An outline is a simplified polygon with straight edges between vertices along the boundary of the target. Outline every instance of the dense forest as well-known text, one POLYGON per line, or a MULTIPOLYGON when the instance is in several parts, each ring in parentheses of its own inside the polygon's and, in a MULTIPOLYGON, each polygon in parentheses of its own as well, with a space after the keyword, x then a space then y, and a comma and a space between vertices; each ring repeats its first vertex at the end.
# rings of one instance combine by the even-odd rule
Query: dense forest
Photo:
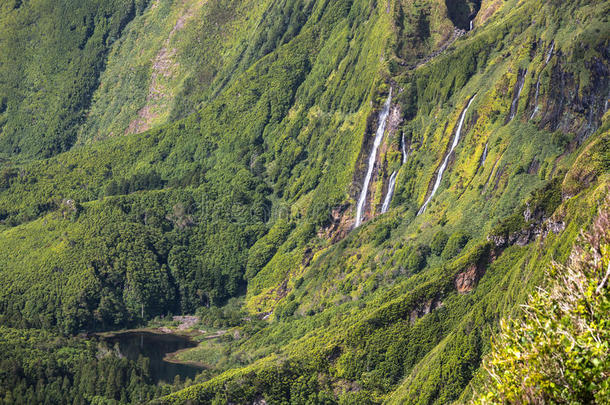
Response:
POLYGON ((288 404, 606 403, 609 397, 608 304, 610 157, 610 30, 608 1, 443 0, 207 0, 10 0, 0 4, 0 286, 0 400, 7 404, 229 403, 288 404), (104 341, 102 332, 138 329, 189 335, 197 347, 171 354, 169 360, 202 367, 196 379, 177 377, 173 383, 154 381, 149 358, 130 359, 104 341))

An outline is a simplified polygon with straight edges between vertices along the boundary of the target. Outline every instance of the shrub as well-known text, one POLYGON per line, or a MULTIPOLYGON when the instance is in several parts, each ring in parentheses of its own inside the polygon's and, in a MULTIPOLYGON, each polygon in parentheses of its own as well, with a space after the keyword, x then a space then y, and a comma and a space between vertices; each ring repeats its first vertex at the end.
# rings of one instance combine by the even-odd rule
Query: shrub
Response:
POLYGON ((379 246, 380 245, 389 238, 391 234, 391 230, 389 224, 385 224, 379 227, 378 227, 377 231, 373 239, 373 242, 375 246, 379 246))
POLYGON ((426 263, 426 259, 424 255, 420 251, 416 249, 411 252, 407 259, 406 265, 406 269, 411 273, 415 273, 419 271, 424 268, 426 263))
POLYGON ((439 230, 434 236, 430 246, 432 253, 436 255, 436 256, 440 256, 444 249, 447 243, 449 237, 448 236, 443 230, 439 230))
POLYGON ((448 239, 445 247, 442 252, 441 257, 446 260, 450 259, 458 255, 467 243, 469 239, 467 235, 461 232, 456 232, 451 235, 448 239))

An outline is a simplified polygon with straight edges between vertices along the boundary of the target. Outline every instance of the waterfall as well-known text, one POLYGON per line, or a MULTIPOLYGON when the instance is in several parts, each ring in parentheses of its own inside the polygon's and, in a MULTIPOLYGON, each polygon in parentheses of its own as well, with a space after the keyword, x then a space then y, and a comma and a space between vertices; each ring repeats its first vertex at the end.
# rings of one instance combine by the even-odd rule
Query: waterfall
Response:
POLYGON ((488 143, 486 143, 485 146, 483 154, 481 160, 480 166, 484 165, 485 162, 487 157, 488 151, 488 143))
POLYGON ((391 201, 395 188, 395 183, 397 175, 397 171, 394 171, 391 176, 389 182, 388 188, 382 207, 381 212, 382 214, 387 212, 389 208, 391 201))
POLYGON ((472 31, 474 27, 474 20, 471 20, 470 22, 470 26, 469 30, 472 31))
POLYGON ((362 190, 357 205, 356 219, 355 226, 356 228, 362 224, 368 191, 373 171, 375 165, 378 147, 380 146, 385 131, 387 116, 388 118, 391 102, 392 90, 391 88, 388 97, 379 115, 378 125, 372 151, 369 156, 367 173, 364 180, 362 190))
POLYGON ((554 48, 554 40, 551 45, 550 51, 548 52, 547 57, 545 63, 545 65, 548 64, 553 54, 554 48))
POLYGON ((525 70, 520 78, 519 76, 518 78, 518 88, 511 105, 511 109, 509 121, 510 121, 516 116, 518 108, 518 103, 520 95, 524 85, 525 79, 526 73, 527 75, 527 70, 525 70))
POLYGON ((402 157, 402 164, 405 164, 407 160, 408 154, 408 153, 406 149, 406 145, 404 136, 404 132, 402 135, 401 141, 402 157))
POLYGON ((427 206, 430 202, 438 189, 441 183, 442 177, 448 163, 451 154, 454 150, 458 143, 460 138, 464 120, 467 112, 471 104, 476 96, 476 93, 470 100, 468 104, 462 113, 460 119, 456 132, 456 134, 450 149, 446 155, 439 169, 437 177, 435 181, 434 186, 430 195, 426 200, 416 215, 420 215, 425 212, 427 206))
POLYGON ((535 99, 535 107, 533 112, 531 116, 530 115, 530 120, 534 118, 535 114, 537 113, 539 109, 538 104, 539 95, 540 81, 540 74, 539 74, 536 86, 535 99))
MULTIPOLYGON (((389 179, 389 183, 387 192, 382 206, 381 212, 382 214, 387 212, 389 208, 395 189, 395 184, 397 175, 397 171, 394 171, 389 179)), ((408 152, 406 148, 406 144, 404 134, 403 132, 401 139, 402 157, 402 162, 403 166, 406 162, 408 157, 408 152)))
POLYGON ((541 78, 542 71, 548 64, 553 54, 554 48, 554 40, 551 45, 551 47, 546 57, 545 63, 544 64, 540 72, 539 72, 536 86, 535 99, 535 107, 530 117, 530 120, 533 119, 539 110, 538 99, 539 101, 540 80, 540 76, 541 78))

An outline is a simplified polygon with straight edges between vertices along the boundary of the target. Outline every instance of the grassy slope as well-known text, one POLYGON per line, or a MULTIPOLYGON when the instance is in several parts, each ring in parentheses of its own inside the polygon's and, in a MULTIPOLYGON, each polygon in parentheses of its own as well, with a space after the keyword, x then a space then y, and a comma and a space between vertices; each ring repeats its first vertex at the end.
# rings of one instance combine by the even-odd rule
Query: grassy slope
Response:
MULTIPOLYGON (((572 28, 567 22, 563 28, 525 25, 520 22, 524 11, 507 6, 488 29, 457 43, 450 54, 406 77, 407 86, 422 76, 422 98, 428 101, 405 129, 417 135, 414 154, 401 172, 395 205, 402 203, 394 212, 335 246, 317 253, 309 266, 301 265, 307 249, 279 252, 249 285, 249 309, 263 312, 275 307, 278 315, 288 305, 296 318, 278 322, 235 348, 236 352, 293 356, 312 366, 307 359, 315 346, 325 357, 337 344, 344 354, 321 369, 328 371, 334 384, 319 389, 345 390, 345 398, 355 395, 341 382, 343 378, 357 382, 355 386, 368 392, 364 397, 375 398, 371 391, 381 396, 403 376, 406 380, 388 400, 428 403, 455 400, 478 366, 491 332, 486 326, 512 311, 516 303, 523 302, 552 258, 561 260, 581 228, 593 214, 600 197, 606 192, 607 177, 600 178, 601 187, 560 209, 568 219, 568 227, 560 237, 551 237, 545 243, 542 258, 539 244, 508 250, 491 267, 472 296, 452 296, 439 314, 421 320, 426 324, 400 345, 387 343, 409 332, 410 327, 397 325, 379 329, 374 336, 357 343, 360 350, 345 343, 346 327, 366 317, 366 308, 380 302, 368 297, 378 289, 398 282, 402 245, 427 244, 441 226, 447 231, 463 229, 474 239, 468 246, 474 246, 491 231, 497 220, 510 214, 529 193, 570 168, 575 155, 564 153, 565 143, 558 135, 528 122, 536 76, 527 77, 520 103, 521 118, 505 125, 506 112, 510 105, 517 68, 527 68, 531 72, 543 71, 548 45, 532 53, 528 41, 538 37, 568 40, 562 33, 572 28), (458 148, 453 168, 431 207, 421 219, 411 222, 415 211, 423 200, 428 181, 441 158, 446 143, 436 140, 451 133, 464 104, 452 100, 464 100, 476 92, 478 96, 466 125, 468 131, 458 148), (430 102, 436 100, 442 106, 444 82, 452 86, 460 75, 438 78, 450 59, 455 67, 455 56, 471 51, 480 59, 471 62, 464 56, 463 70, 474 68, 464 86, 455 85, 456 90, 444 109, 429 109, 430 102), (375 235, 385 232, 384 227, 393 228, 389 241, 375 247, 375 235), (489 142, 490 153, 484 166, 478 167, 485 142, 489 142), (295 349, 293 339, 304 335, 301 349, 295 349), (415 176, 419 167, 428 168, 429 176, 415 176), (277 296, 284 279, 288 280, 286 291, 277 296), (358 364, 367 364, 370 371, 359 373, 358 364), (320 334, 319 327, 333 325, 327 333, 320 334), (416 340, 426 342, 418 349, 412 349, 416 340), (430 83, 441 83, 436 94, 430 83), (540 166, 535 171, 529 170, 533 161, 540 166), (398 362, 397 369, 388 368, 388 363, 398 362), (494 44, 495 49, 482 45, 488 41, 494 44), (400 225, 400 217, 406 218, 406 224, 400 225), (478 122, 471 125, 475 113, 478 122), (267 294, 258 295, 267 286, 267 294)), ((205 398, 221 387, 213 381, 176 398, 205 398)), ((428 270, 412 280, 408 291, 425 280, 434 280, 434 269, 443 262, 431 257, 428 270)), ((553 8, 541 10, 533 2, 524 4, 551 20, 558 11, 553 8)), ((261 375, 249 368, 243 380, 260 382, 261 375)), ((444 288, 432 283, 427 294, 435 295, 444 288)), ((584 7, 579 13, 598 13, 601 9, 584 7)), ((451 283, 452 278, 444 275, 436 282, 451 283)), ((264 371, 266 362, 262 361, 259 368, 264 371)), ((574 42, 562 45, 569 50, 574 42)), ((579 121, 577 113, 567 112, 579 121)), ((607 144, 607 132, 601 143, 607 144)), ((398 301, 409 300, 405 294, 398 301)), ((312 370, 321 370, 317 363, 312 370)))
POLYGON ((76 140, 78 131, 104 68, 107 53, 116 39, 120 37, 126 25, 144 9, 147 1, 75 1, 65 0, 58 2, 37 0, 33 1, 6 1, 0 8, 0 132, 0 155, 4 157, 19 155, 27 157, 48 157, 69 149, 76 140))
POLYGON ((123 36, 114 46, 108 58, 107 67, 102 75, 86 123, 80 128, 80 144, 130 132, 140 132, 193 112, 200 107, 198 103, 214 94, 214 89, 227 80, 229 75, 242 71, 258 59, 259 55, 239 60, 247 37, 260 24, 267 28, 272 21, 260 19, 270 5, 263 2, 210 2, 188 1, 175 4, 168 1, 155 1, 145 12, 131 23, 123 36))
MULTIPOLYGON (((250 225, 252 218, 265 218, 267 189, 253 176, 262 171, 275 183, 287 184, 291 169, 305 155, 296 151, 306 145, 312 155, 318 154, 307 165, 327 165, 322 159, 325 149, 319 140, 330 135, 335 128, 359 126, 362 133, 365 114, 351 108, 369 109, 366 99, 356 100, 363 108, 346 97, 345 112, 325 113, 319 106, 310 105, 312 113, 306 113, 301 106, 313 102, 317 96, 310 88, 318 83, 328 58, 362 58, 363 66, 367 58, 377 60, 378 54, 349 53, 346 48, 323 47, 321 40, 330 36, 343 38, 350 25, 356 28, 359 12, 348 18, 349 9, 339 2, 331 6, 321 4, 312 11, 309 23, 291 43, 264 57, 227 86, 224 92, 197 114, 181 121, 137 137, 119 138, 76 149, 49 160, 35 161, 22 167, 6 166, 3 173, 2 209, 5 229, 24 223, 25 229, 36 229, 44 219, 34 220, 66 206, 65 200, 71 199, 83 204, 83 219, 74 218, 74 224, 68 225, 67 234, 78 233, 93 206, 85 203, 116 192, 109 192, 115 182, 133 184, 136 177, 158 173, 163 180, 153 187, 187 188, 185 195, 191 195, 187 213, 200 228, 187 233, 187 239, 200 237, 211 231, 208 226, 222 226, 227 237, 240 220, 250 225), (289 127, 294 135, 308 120, 315 129, 299 141, 279 135, 289 127), (238 187, 231 190, 224 188, 227 181, 238 187), (261 210, 256 212, 258 205, 251 205, 253 199, 259 202, 261 210), (239 170, 245 171, 243 175, 230 179, 239 170), (233 225, 219 225, 218 218, 233 225)), ((349 162, 350 148, 338 147, 337 155, 326 158, 337 163, 331 172, 323 174, 319 168, 313 180, 309 168, 302 168, 297 176, 311 178, 302 188, 309 192, 319 181, 348 183, 351 179, 344 171, 349 162)), ((154 228, 153 233, 175 234, 181 238, 177 225, 164 214, 159 213, 159 221, 144 223, 154 228)), ((149 212, 146 201, 154 198, 141 193, 126 202, 144 215, 149 212)), ((6 272, 5 276, 14 281, 31 268, 47 271, 44 260, 35 265, 33 260, 20 271, 6 272)), ((242 232, 247 243, 265 228, 261 224, 242 232)), ((223 244, 221 236, 218 241, 210 234, 203 242, 218 255, 217 243, 223 244)), ((373 81, 354 75, 343 73, 369 90, 373 81)), ((158 265, 162 274, 173 269, 166 256, 158 265)), ((335 88, 347 84, 337 79, 326 94, 343 94, 335 88)), ((142 218, 134 217, 132 213, 123 226, 141 225, 142 218)), ((172 211, 177 202, 161 201, 162 210, 172 211)), ((10 305, 15 315, 28 298, 10 305)), ((342 195, 340 189, 325 197, 327 202, 342 195)), ((360 75, 376 75, 377 69, 361 70, 360 75)), ((98 202, 112 210, 113 199, 98 202)), ((43 258, 49 254, 45 246, 38 245, 43 258)), ((163 235, 164 243, 173 243, 173 236, 163 235)), ((69 262, 59 267, 83 269, 69 262)), ((189 271, 197 273, 197 263, 190 263, 189 271)), ((125 274, 125 268, 114 266, 114 272, 125 274)), ((55 313, 53 318, 66 322, 65 316, 55 313)), ((239 259, 238 267, 245 268, 244 259, 239 259)), ((243 246, 236 247, 242 255, 246 253, 243 246)), ((35 325, 40 325, 38 319, 27 319, 35 325)), ((107 217, 99 223, 102 228, 106 225, 107 217)), ((207 264, 215 268, 221 264, 216 262, 207 264)), ((376 31, 372 24, 365 29, 376 31)))

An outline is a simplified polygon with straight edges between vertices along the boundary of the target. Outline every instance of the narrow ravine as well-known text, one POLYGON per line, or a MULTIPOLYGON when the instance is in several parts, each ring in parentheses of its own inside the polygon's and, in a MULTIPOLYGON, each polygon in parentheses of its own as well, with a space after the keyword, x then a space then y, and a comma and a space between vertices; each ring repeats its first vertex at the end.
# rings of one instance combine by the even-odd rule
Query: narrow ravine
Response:
POLYGON ((481 194, 484 194, 487 190, 488 185, 494 173, 495 172, 499 162, 500 162, 500 158, 498 158, 494 164, 490 173, 482 189, 481 194))
POLYGON ((476 97, 476 93, 470 100, 468 104, 462 113, 459 122, 453 142, 450 149, 446 155, 439 169, 437 177, 435 181, 434 186, 430 195, 426 200, 418 212, 418 216, 425 212, 428 205, 434 196, 440 185, 442 180, 442 178, 450 157, 458 143, 460 138, 464 120, 467 112, 469 108, 476 97))
POLYGON ((357 204, 356 219, 354 227, 362 225, 369 187, 376 161, 378 149, 382 141, 385 130, 387 118, 389 114, 392 96, 392 90, 391 88, 387 99, 379 115, 379 120, 373 147, 368 160, 368 166, 359 199, 357 204))
POLYGON ((381 212, 382 214, 387 212, 389 208, 391 201, 395 188, 395 184, 397 175, 397 171, 394 171, 391 176, 389 182, 388 188, 382 207, 381 212))

